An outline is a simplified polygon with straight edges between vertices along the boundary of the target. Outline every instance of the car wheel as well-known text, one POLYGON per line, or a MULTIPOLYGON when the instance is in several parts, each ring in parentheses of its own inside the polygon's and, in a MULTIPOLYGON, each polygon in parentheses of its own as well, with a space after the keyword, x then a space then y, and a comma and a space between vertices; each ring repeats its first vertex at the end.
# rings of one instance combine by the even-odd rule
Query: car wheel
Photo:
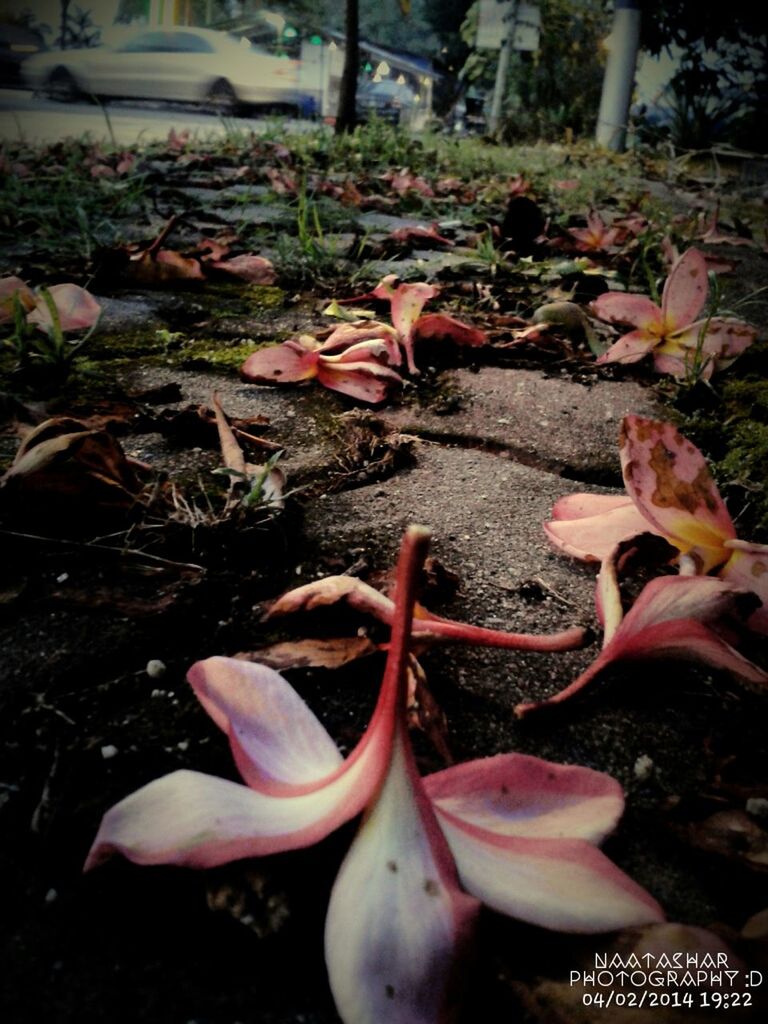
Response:
POLYGON ((222 78, 213 82, 209 88, 206 97, 207 106, 213 113, 234 115, 241 108, 234 89, 228 80, 222 78))
POLYGON ((297 118, 301 116, 300 107, 294 103, 273 103, 268 108, 268 112, 274 116, 279 117, 288 117, 297 118))
POLYGON ((79 90, 76 81, 70 72, 64 66, 53 69, 46 80, 44 90, 49 99, 61 102, 71 102, 78 98, 79 90))

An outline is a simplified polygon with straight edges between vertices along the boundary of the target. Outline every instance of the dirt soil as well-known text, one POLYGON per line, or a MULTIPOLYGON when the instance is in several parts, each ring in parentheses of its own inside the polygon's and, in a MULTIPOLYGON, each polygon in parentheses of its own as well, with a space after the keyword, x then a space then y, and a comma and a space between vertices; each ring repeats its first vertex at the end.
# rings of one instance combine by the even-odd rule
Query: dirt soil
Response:
MULTIPOLYGON (((226 740, 198 704, 184 677, 199 658, 253 651, 276 640, 363 635, 384 641, 387 631, 344 609, 329 609, 274 623, 262 619, 269 602, 288 588, 339 572, 373 580, 393 564, 402 532, 410 522, 428 524, 438 568, 423 601, 438 614, 499 629, 543 633, 586 624, 593 639, 584 650, 550 654, 438 647, 422 659, 431 693, 447 718, 447 747, 456 762, 513 750, 610 772, 627 791, 627 814, 603 849, 662 904, 672 925, 657 933, 581 936, 555 934, 484 911, 457 1018, 463 1022, 647 1022, 715 1019, 699 1002, 678 1012, 657 1006, 623 1011, 586 1005, 569 972, 588 968, 597 952, 632 948, 723 949, 743 969, 768 971, 767 927, 743 926, 768 906, 768 737, 765 697, 724 675, 667 661, 614 668, 589 694, 551 715, 516 721, 512 706, 552 694, 591 663, 598 651, 593 569, 552 551, 541 528, 564 493, 622 493, 616 434, 627 412, 663 418, 676 414, 667 385, 645 370, 599 370, 587 351, 562 334, 560 347, 416 352, 424 376, 373 411, 313 384, 281 389, 243 383, 236 372, 242 347, 322 326, 329 288, 287 287, 272 306, 234 286, 180 288, 110 287, 101 280, 104 318, 87 351, 89 371, 55 393, 33 393, 10 376, 4 392, 3 458, 7 464, 18 442, 17 425, 53 414, 100 418, 130 456, 151 466, 147 479, 176 483, 141 521, 84 522, 81 507, 46 493, 7 513, 0 532, 0 896, 2 907, 0 1017, 11 1024, 339 1024, 322 961, 323 924, 329 892, 356 825, 351 823, 314 848, 204 871, 141 867, 117 859, 83 876, 83 862, 105 810, 141 785, 182 767, 237 780, 226 740), (287 478, 286 510, 247 518, 200 512, 225 500, 215 428, 197 414, 216 391, 228 417, 285 452, 279 463, 287 478)), ((345 752, 359 740, 375 701, 383 657, 377 654, 337 670, 295 669, 286 674, 345 752)), ((417 273, 438 274, 459 315, 487 323, 483 280, 503 298, 517 293, 521 279, 476 278, 469 292, 456 283, 456 253, 416 255, 417 273)), ((738 262, 731 295, 748 295, 765 285, 765 254, 726 245, 711 250, 738 262)), ((414 741, 422 773, 444 767, 442 753, 420 732, 414 741)), ((766 984, 727 1019, 764 1019, 766 984)), ((691 203, 684 186, 653 181, 654 202, 691 203)), ((764 304, 750 316, 765 337, 768 318, 764 304)), ((758 529, 743 499, 739 527, 758 529)), ((243 443, 252 461, 263 461, 265 449, 243 443)))

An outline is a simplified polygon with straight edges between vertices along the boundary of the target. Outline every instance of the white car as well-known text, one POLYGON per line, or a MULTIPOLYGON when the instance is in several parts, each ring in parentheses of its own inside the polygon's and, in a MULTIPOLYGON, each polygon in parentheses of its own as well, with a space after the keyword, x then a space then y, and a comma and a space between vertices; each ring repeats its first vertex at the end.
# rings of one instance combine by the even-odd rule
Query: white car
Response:
POLYGON ((230 112, 249 106, 265 106, 277 111, 309 115, 314 112, 312 98, 302 93, 299 82, 300 62, 286 57, 278 57, 256 49, 245 39, 242 43, 229 34, 209 29, 178 27, 174 28, 148 28, 126 37, 118 45, 71 50, 53 50, 31 57, 24 62, 22 74, 27 86, 52 98, 67 101, 82 97, 101 97, 170 100, 205 103, 219 110, 230 112))

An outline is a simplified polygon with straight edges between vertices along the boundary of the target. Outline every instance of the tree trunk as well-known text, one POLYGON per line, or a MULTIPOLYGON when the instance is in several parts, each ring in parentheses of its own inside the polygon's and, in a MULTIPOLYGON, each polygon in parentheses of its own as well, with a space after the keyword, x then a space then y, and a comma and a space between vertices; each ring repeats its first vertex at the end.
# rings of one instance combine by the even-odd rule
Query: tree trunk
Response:
POLYGON ((356 124, 356 103, 357 83, 359 72, 359 0, 346 0, 346 12, 345 23, 346 43, 345 60, 341 83, 340 94, 335 129, 336 134, 352 131, 356 124))
POLYGON ((614 4, 614 17, 610 40, 610 47, 604 76, 602 94, 596 129, 596 141, 598 145, 618 152, 624 152, 626 140, 626 131, 636 70, 640 34, 641 0, 617 0, 614 4))
POLYGON ((61 0, 60 5, 60 47, 64 49, 68 48, 69 38, 70 34, 69 27, 69 9, 71 0, 61 0))

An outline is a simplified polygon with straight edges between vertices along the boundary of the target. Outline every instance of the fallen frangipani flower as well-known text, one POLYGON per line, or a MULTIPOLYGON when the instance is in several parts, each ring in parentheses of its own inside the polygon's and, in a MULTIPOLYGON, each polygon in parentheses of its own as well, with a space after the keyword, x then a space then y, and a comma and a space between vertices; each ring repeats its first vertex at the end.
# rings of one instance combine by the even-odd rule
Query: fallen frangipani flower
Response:
POLYGON ((659 921, 663 915, 657 903, 595 847, 615 826, 624 802, 616 780, 590 769, 554 764, 516 753, 469 762, 422 779, 417 771, 405 723, 406 670, 416 574, 428 543, 427 530, 412 526, 406 534, 398 567, 397 600, 389 654, 377 705, 367 731, 345 761, 331 738, 294 690, 271 669, 225 658, 212 658, 193 666, 188 677, 204 708, 227 735, 245 785, 191 771, 178 771, 148 784, 106 813, 85 866, 89 870, 116 852, 139 864, 178 864, 201 868, 312 845, 363 810, 365 815, 332 890, 325 931, 325 952, 331 989, 344 1024, 435 1024, 446 1019, 453 966, 470 933, 480 900, 499 911, 554 930, 594 933, 659 921))
MULTIPOLYGON (((455 643, 517 650, 562 651, 582 646, 586 631, 579 626, 547 636, 504 632, 439 618, 416 602, 412 624, 411 643, 413 653, 410 665, 408 695, 409 721, 414 727, 422 729, 439 752, 450 762, 451 757, 445 740, 446 724, 441 710, 430 693, 425 674, 416 656, 431 646, 442 643, 455 643)), ((277 600, 267 612, 267 619, 346 601, 351 607, 389 625, 393 622, 395 607, 393 600, 361 580, 350 576, 331 576, 289 591, 277 600)), ((280 642, 248 653, 245 657, 277 668, 318 667, 333 668, 370 655, 384 647, 366 636, 358 636, 280 642)))
POLYGON ((595 315, 610 322, 630 324, 636 328, 621 338, 596 361, 600 364, 616 362, 625 364, 637 362, 652 353, 655 371, 683 378, 695 374, 707 380, 716 372, 725 368, 756 339, 756 330, 746 323, 737 319, 711 316, 698 319, 706 302, 708 287, 707 269, 704 257, 698 250, 690 248, 674 264, 664 285, 661 308, 646 296, 609 292, 600 296, 591 304, 595 315))
POLYGON ((253 353, 241 367, 241 377, 251 383, 296 383, 315 378, 324 386, 359 400, 375 403, 383 401, 392 387, 403 382, 398 373, 386 365, 388 342, 378 336, 375 325, 369 333, 358 330, 356 335, 350 332, 357 340, 344 347, 344 339, 337 335, 344 327, 355 328, 353 324, 345 324, 323 342, 310 335, 303 334, 280 345, 262 348, 253 353))
POLYGON ((569 228, 568 232, 576 241, 575 249, 583 252, 600 251, 609 251, 615 247, 621 235, 621 230, 615 226, 608 227, 600 214, 597 210, 591 209, 587 216, 587 228, 569 228))
POLYGON ((762 604, 748 619, 749 627, 759 632, 768 632, 768 546, 739 540, 730 516, 701 452, 670 424, 630 415, 623 420, 620 437, 620 457, 628 497, 578 494, 559 499, 553 510, 553 520, 543 525, 549 539, 558 549, 581 560, 606 562, 618 543, 645 532, 658 534, 679 550, 678 562, 681 574, 705 574, 717 571, 718 577, 755 594, 762 604))
POLYGON ((387 236, 387 240, 406 246, 425 249, 439 247, 453 247, 456 242, 439 234, 436 223, 428 227, 422 226, 403 227, 394 230, 387 236))
MULTIPOLYGON (((392 325, 375 320, 364 319, 340 324, 324 340, 305 334, 276 346, 265 347, 252 354, 241 367, 242 378, 255 383, 294 383, 316 377, 324 386, 361 400, 376 403, 384 400, 391 388, 403 380, 393 368, 402 364, 401 346, 405 349, 408 371, 417 374, 413 353, 414 342, 420 338, 447 337, 459 344, 474 346, 485 344, 486 337, 482 332, 448 315, 439 313, 420 315, 425 302, 439 294, 439 289, 424 282, 398 284, 396 275, 387 275, 372 292, 352 300, 356 302, 372 299, 390 301, 392 325)), ((334 316, 336 306, 332 303, 327 309, 334 316)))
POLYGON ((544 701, 519 705, 515 710, 520 717, 543 706, 560 703, 594 680, 611 662, 651 658, 673 658, 705 663, 753 683, 768 685, 768 674, 741 655, 717 633, 742 616, 749 628, 768 633, 768 546, 739 541, 727 510, 700 451, 669 424, 628 415, 621 426, 621 454, 623 473, 629 497, 577 494, 561 499, 554 508, 554 518, 544 528, 553 545, 578 559, 601 562, 597 591, 597 609, 604 626, 604 649, 590 667, 564 690, 544 701), (632 541, 647 533, 658 535, 680 553, 676 557, 681 576, 656 578, 647 584, 625 617, 617 579, 617 564, 632 541), (737 617, 745 598, 750 605, 759 602, 761 606, 737 617))
POLYGON ((353 301, 359 301, 369 298, 389 301, 392 322, 390 356, 391 363, 396 366, 401 364, 400 345, 405 349, 408 371, 413 374, 419 373, 414 361, 413 344, 420 338, 446 337, 462 345, 477 346, 484 345, 487 339, 484 333, 446 314, 437 313, 422 315, 424 305, 439 294, 440 288, 423 282, 398 282, 397 275, 386 275, 372 292, 353 301))
MULTIPOLYGON (((585 630, 579 626, 553 634, 537 636, 523 633, 509 633, 458 622, 433 615, 417 603, 412 623, 411 642, 423 646, 450 642, 474 645, 549 652, 569 650, 581 646, 585 637, 585 630)), ((315 581, 292 590, 278 598, 268 611, 267 617, 271 618, 334 604, 344 599, 351 607, 368 614, 391 627, 394 620, 396 602, 360 579, 338 575, 315 581)))
POLYGON ((27 322, 48 333, 54 330, 53 317, 43 291, 47 291, 55 307, 58 319, 58 326, 62 332, 67 332, 90 329, 97 321, 101 313, 101 306, 86 289, 71 283, 58 284, 44 290, 33 291, 18 277, 0 278, 0 324, 13 321, 15 302, 20 303, 27 322))
POLYGON ((740 236, 733 233, 724 233, 720 230, 719 223, 720 204, 719 199, 709 214, 701 213, 698 218, 698 227, 701 233, 695 237, 706 244, 739 246, 757 248, 757 244, 752 238, 740 236))

